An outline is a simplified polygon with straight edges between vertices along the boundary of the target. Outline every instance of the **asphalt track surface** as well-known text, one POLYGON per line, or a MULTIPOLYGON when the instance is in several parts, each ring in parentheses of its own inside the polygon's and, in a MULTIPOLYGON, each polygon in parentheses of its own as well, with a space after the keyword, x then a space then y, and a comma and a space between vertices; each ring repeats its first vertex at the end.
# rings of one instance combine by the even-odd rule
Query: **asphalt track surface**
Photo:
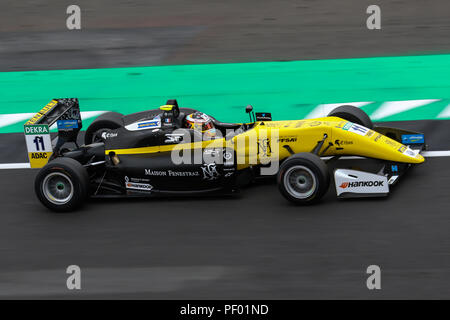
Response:
POLYGON ((82 11, 81 30, 69 31, 66 27, 66 8, 73 2, 54 0, 24 0, 19 1, 3 1, 0 5, 0 71, 91 68, 160 65, 319 59, 446 53, 450 51, 448 36, 450 29, 450 3, 446 0, 425 1, 421 0, 379 0, 375 3, 380 6, 382 19, 381 30, 367 30, 366 23, 368 6, 374 4, 372 0, 263 0, 225 0, 172 0, 158 1, 136 0, 76 0, 82 11))
MULTIPOLYGON (((81 212, 54 215, 42 207, 34 195, 33 182, 36 170, 0 170, 0 187, 2 198, 0 233, 0 298, 149 298, 154 299, 205 298, 263 298, 267 299, 338 298, 348 299, 371 298, 448 298, 450 294, 450 239, 449 188, 450 182, 449 157, 427 159, 426 163, 412 169, 386 199, 368 199, 336 200, 332 187, 321 203, 315 206, 301 207, 291 205, 280 194, 274 181, 259 182, 234 197, 141 199, 137 200, 90 200, 81 212), (67 291, 65 268, 74 263, 82 268, 82 291, 67 291), (382 290, 376 292, 366 289, 366 268, 374 263, 382 269, 382 290)), ((404 122, 403 126, 424 129, 431 150, 450 150, 450 142, 438 138, 450 136, 449 121, 404 122)))
MULTIPOLYGON (((369 199, 338 201, 330 192, 319 205, 305 208, 291 205, 284 200, 273 183, 256 185, 244 190, 240 196, 228 198, 132 200, 98 200, 87 203, 83 211, 74 214, 56 215, 48 212, 36 200, 33 190, 34 170, 0 170, 1 215, 0 220, 0 298, 207 298, 270 298, 275 299, 326 298, 450 298, 450 269, 449 158, 428 158, 426 163, 411 170, 387 199, 369 199), (73 264, 82 267, 82 291, 76 292, 66 290, 66 267, 73 264), (380 265, 382 272, 382 291, 369 291, 366 287, 366 267, 373 264, 380 265)), ((449 52, 449 1, 380 1, 383 17, 382 32, 365 29, 365 10, 371 2, 354 0, 342 2, 328 1, 268 1, 263 4, 253 1, 206 1, 202 4, 175 0, 155 3, 116 1, 79 1, 86 22, 82 31, 70 33, 65 29, 65 1, 26 1, 2 3, 0 13, 0 71, 171 64, 314 59, 449 52)), ((448 121, 406 124, 420 127, 427 135, 431 150, 450 150, 448 121)), ((2 162, 26 161, 21 134, 0 135, 2 162)))

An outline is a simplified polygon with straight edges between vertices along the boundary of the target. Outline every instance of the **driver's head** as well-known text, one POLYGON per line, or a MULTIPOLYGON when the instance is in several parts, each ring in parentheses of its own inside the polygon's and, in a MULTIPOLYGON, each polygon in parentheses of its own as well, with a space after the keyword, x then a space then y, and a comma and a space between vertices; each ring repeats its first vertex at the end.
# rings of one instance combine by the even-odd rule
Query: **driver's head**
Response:
POLYGON ((205 136, 208 138, 214 138, 216 134, 216 130, 213 123, 209 117, 205 114, 201 112, 196 112, 186 116, 185 123, 185 127, 196 130, 200 132, 205 136))

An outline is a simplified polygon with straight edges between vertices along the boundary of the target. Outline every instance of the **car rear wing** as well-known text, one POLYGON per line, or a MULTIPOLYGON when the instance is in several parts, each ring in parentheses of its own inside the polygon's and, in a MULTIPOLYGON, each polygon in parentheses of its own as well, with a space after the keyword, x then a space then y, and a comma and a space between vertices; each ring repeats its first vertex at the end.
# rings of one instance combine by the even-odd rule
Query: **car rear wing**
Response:
POLYGON ((61 146, 67 142, 72 142, 76 143, 78 133, 82 127, 82 122, 80 114, 78 99, 74 98, 68 99, 53 99, 43 108, 24 124, 24 130, 30 166, 33 168, 39 168, 44 166, 51 158, 54 153, 58 153, 61 146), (55 143, 53 143, 50 134, 50 129, 55 123, 59 132, 55 143))

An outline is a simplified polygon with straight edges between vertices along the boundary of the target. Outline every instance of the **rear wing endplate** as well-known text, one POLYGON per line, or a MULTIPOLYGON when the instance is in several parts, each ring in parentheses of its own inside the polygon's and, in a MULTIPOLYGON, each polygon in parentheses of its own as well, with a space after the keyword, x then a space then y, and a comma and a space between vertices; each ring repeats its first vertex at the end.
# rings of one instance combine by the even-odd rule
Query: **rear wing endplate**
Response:
POLYGON ((75 142, 79 131, 82 127, 82 123, 80 113, 78 99, 75 98, 71 99, 53 99, 43 108, 24 124, 24 131, 30 165, 33 168, 39 168, 44 166, 49 160, 54 152, 58 152, 61 145, 66 142, 75 142), (50 128, 56 123, 58 130, 58 142, 53 146, 50 134, 50 128))

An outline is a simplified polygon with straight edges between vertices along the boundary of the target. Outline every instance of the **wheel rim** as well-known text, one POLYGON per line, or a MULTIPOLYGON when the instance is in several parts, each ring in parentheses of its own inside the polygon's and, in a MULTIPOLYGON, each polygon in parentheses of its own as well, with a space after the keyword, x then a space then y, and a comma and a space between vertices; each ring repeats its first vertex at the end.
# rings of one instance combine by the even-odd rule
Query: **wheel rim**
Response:
POLYGON ((284 176, 284 184, 288 193, 292 196, 298 199, 304 199, 308 198, 313 195, 316 189, 317 185, 316 177, 312 171, 308 168, 304 166, 299 165, 291 167, 287 170, 284 176))
POLYGON ((55 172, 47 175, 44 180, 42 184, 42 190, 45 197, 48 201, 54 204, 59 205, 65 204, 71 200, 73 196, 74 191, 73 184, 69 177, 63 173, 55 172))

